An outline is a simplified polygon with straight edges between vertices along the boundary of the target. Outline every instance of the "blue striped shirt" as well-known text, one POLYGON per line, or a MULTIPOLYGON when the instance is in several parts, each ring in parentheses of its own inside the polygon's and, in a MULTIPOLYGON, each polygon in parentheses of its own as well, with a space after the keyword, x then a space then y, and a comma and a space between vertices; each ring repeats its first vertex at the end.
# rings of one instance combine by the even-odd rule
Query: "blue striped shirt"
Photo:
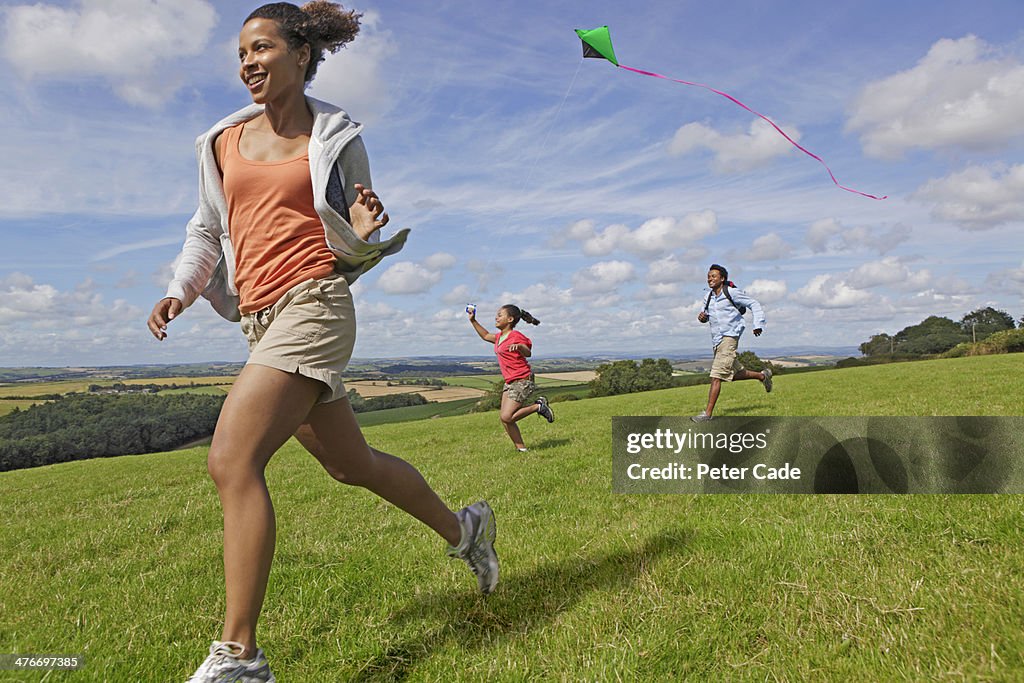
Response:
MULTIPOLYGON (((745 330, 745 322, 743 317, 725 295, 724 288, 719 295, 712 294, 707 310, 712 337, 713 347, 717 347, 725 336, 739 338, 745 330)), ((760 303, 739 289, 730 288, 729 292, 734 302, 738 305, 746 306, 753 316, 753 329, 765 329, 766 323, 763 308, 760 303)), ((703 299, 706 303, 709 291, 706 290, 703 299)))

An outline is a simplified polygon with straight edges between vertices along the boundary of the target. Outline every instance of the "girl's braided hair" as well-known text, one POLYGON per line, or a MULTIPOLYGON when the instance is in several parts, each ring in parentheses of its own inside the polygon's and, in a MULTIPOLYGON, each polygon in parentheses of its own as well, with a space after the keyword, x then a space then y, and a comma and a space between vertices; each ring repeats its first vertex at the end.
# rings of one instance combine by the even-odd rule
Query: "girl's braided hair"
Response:
POLYGON ((305 43, 310 46, 311 57, 304 79, 307 84, 314 78, 318 67, 325 57, 325 50, 334 53, 355 38, 359 31, 361 14, 351 10, 345 10, 340 4, 321 0, 311 0, 300 7, 288 2, 278 2, 266 4, 256 9, 245 20, 244 24, 253 19, 266 19, 275 21, 290 50, 301 48, 305 43))

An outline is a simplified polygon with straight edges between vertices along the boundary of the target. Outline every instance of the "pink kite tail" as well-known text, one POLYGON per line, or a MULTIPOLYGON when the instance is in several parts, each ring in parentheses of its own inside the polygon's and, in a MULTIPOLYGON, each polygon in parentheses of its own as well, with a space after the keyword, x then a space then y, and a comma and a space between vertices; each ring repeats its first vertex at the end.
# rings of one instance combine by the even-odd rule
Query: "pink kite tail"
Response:
POLYGON ((823 165, 836 186, 846 191, 869 198, 877 200, 885 200, 887 196, 877 196, 859 191, 840 184, 829 167, 820 157, 806 149, 787 135, 782 129, 766 116, 752 109, 737 99, 727 93, 718 90, 704 84, 681 80, 669 77, 656 73, 626 66, 619 64, 620 68, 636 73, 686 85, 700 87, 708 90, 726 98, 770 124, 773 128, 794 146, 823 165))

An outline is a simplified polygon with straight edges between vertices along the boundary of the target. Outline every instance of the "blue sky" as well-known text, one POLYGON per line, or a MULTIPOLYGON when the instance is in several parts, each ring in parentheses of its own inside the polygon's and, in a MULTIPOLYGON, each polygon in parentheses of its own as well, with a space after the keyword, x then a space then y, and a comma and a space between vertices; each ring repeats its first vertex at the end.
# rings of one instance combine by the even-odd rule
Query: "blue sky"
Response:
MULTIPOLYGON (((397 226, 413 228, 406 250, 384 261, 355 285, 359 335, 357 357, 488 354, 465 320, 464 303, 477 302, 486 321, 501 303, 516 302, 543 321, 528 331, 540 356, 606 352, 652 354, 709 347, 708 329, 696 322, 708 264, 725 263, 737 284, 764 302, 769 318, 765 336, 743 340, 747 348, 850 346, 937 314, 955 318, 990 304, 1021 318, 1024 309, 1024 8, 1018 0, 1003 2, 856 2, 676 2, 375 2, 362 5, 364 29, 356 42, 324 63, 309 93, 340 105, 363 124, 376 187, 397 226), (768 116, 828 163, 841 183, 890 199, 878 202, 838 190, 822 168, 741 109, 711 92, 632 74, 599 60, 583 60, 573 29, 609 25, 620 63, 725 90, 768 116)), ((101 365, 245 359, 243 335, 200 300, 170 327, 168 339, 158 344, 145 329, 145 317, 162 295, 198 193, 192 140, 216 120, 248 102, 234 64, 237 30, 254 3, 193 0, 85 0, 2 4, 0 56, 9 93, 0 101, 0 236, 0 365, 101 365)))

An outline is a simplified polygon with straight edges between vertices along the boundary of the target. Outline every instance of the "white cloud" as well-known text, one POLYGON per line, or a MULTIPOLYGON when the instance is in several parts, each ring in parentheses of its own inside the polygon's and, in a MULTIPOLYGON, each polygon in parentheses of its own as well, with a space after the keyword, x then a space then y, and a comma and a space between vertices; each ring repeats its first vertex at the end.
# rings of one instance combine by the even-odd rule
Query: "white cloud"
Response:
POLYGON ((518 292, 503 292, 499 298, 501 305, 508 303, 525 306, 529 310, 535 312, 539 311, 543 312, 554 311, 560 308, 573 305, 572 291, 541 283, 535 283, 518 292))
POLYGON ((928 285, 932 277, 928 270, 913 272, 904 264, 894 257, 887 257, 879 261, 869 262, 862 264, 850 272, 845 279, 851 287, 859 289, 866 289, 884 285, 899 285, 912 290, 918 290, 928 285))
POLYGON ((398 98, 387 85, 392 81, 382 74, 382 64, 398 53, 398 45, 390 31, 380 30, 381 18, 377 12, 370 10, 363 13, 360 32, 356 39, 335 55, 326 54, 326 59, 319 67, 309 91, 312 96, 328 101, 345 103, 345 108, 356 120, 364 122, 376 122, 391 110, 398 98))
POLYGON ((755 239, 752 243, 749 249, 742 252, 745 257, 752 261, 765 261, 778 260, 784 258, 790 254, 792 248, 776 233, 772 232, 761 236, 755 239))
POLYGON ((621 224, 611 225, 599 232, 593 229, 592 221, 577 223, 570 232, 582 236, 584 254, 591 256, 602 256, 625 251, 648 257, 670 252, 683 245, 691 244, 716 233, 718 228, 717 216, 712 209, 688 214, 681 219, 670 217, 658 217, 647 220, 633 231, 621 224))
POLYGON ((805 240, 807 244, 814 253, 822 253, 827 251, 829 239, 841 232, 841 227, 838 221, 832 217, 814 222, 808 229, 805 240))
POLYGON ((127 253, 135 251, 180 244, 184 241, 180 234, 175 234, 167 237, 158 238, 120 245, 100 252, 93 256, 90 260, 94 262, 106 260, 127 253))
POLYGON ((594 264, 576 273, 573 277, 573 293, 581 295, 608 293, 634 278, 634 268, 631 263, 623 261, 607 261, 594 264))
POLYGON ((594 233, 583 242, 583 253, 588 256, 602 256, 610 254, 618 250, 620 244, 628 242, 631 232, 627 226, 620 224, 616 224, 607 227, 603 231, 594 233))
POLYGON ((443 252, 439 252, 425 258, 423 263, 428 269, 441 271, 452 268, 457 262, 456 257, 449 253, 443 252))
MULTIPOLYGON (((667 285, 684 282, 693 278, 695 268, 685 264, 678 259, 674 253, 652 262, 647 267, 647 282, 653 285, 667 285)), ((699 271, 695 274, 699 277, 699 271)))
POLYGON ((36 284, 31 277, 21 273, 13 273, 0 281, 0 325, 7 325, 19 320, 34 319, 43 319, 57 311, 60 292, 49 284, 36 284))
POLYGON ((385 303, 369 301, 358 301, 357 306, 357 319, 359 323, 364 323, 384 321, 395 321, 396 319, 404 317, 401 312, 385 303))
POLYGON ((656 283, 651 285, 646 289, 641 291, 635 296, 639 299, 648 300, 670 297, 677 297, 680 293, 681 289, 679 285, 675 283, 656 283))
POLYGON ((796 302, 806 307, 833 308, 850 308, 867 304, 872 299, 872 295, 865 291, 854 288, 841 279, 831 275, 819 275, 814 277, 802 288, 789 297, 796 302))
POLYGON ((932 204, 932 216, 938 219, 951 222, 967 230, 985 230, 1002 224, 1024 221, 1024 163, 1009 168, 972 166, 941 179, 930 180, 913 195, 914 199, 932 204))
POLYGON ((422 265, 410 262, 398 262, 386 269, 377 281, 378 288, 385 293, 395 295, 416 294, 425 292, 441 281, 444 271, 454 266, 456 262, 456 257, 450 253, 438 252, 425 258, 422 265))
POLYGON ((425 292, 442 280, 440 271, 432 270, 411 262, 399 262, 386 269, 379 278, 377 283, 380 290, 388 294, 397 295, 416 294, 425 292))
POLYGON ((184 84, 184 75, 167 66, 168 62, 177 63, 181 58, 198 55, 205 49, 216 20, 216 12, 211 4, 202 0, 81 0, 75 8, 66 9, 47 4, 9 6, 4 13, 3 55, 27 79, 43 79, 78 83, 90 77, 106 80, 121 98, 130 103, 156 107, 171 97, 184 84))
MULTIPOLYGON (((768 165, 773 159, 789 153, 795 148, 769 124, 761 119, 755 119, 751 124, 748 132, 734 135, 723 134, 712 128, 699 123, 689 123, 678 129, 669 145, 669 153, 677 155, 684 155, 699 149, 707 149, 714 154, 712 166, 715 171, 722 173, 747 171, 768 165)), ((801 135, 796 128, 779 125, 795 141, 799 141, 801 135)))
POLYGON ((1024 67, 1016 61, 995 56, 995 50, 976 36, 969 35, 957 40, 943 39, 933 44, 927 54, 912 68, 866 86, 857 98, 846 129, 859 132, 865 153, 878 158, 898 158, 907 150, 915 148, 930 149, 953 146, 975 149, 995 149, 1024 132, 1024 67))
POLYGON ((40 359, 54 358, 67 359, 109 358, 113 355, 134 353, 147 338, 152 339, 145 325, 145 312, 121 298, 108 303, 96 290, 95 282, 87 279, 71 290, 61 290, 47 283, 38 283, 23 273, 13 273, 0 280, 0 355, 12 364, 24 363, 29 358, 36 359, 34 364, 39 364, 40 359))
POLYGON ((810 225, 805 236, 805 242, 813 253, 822 253, 830 251, 851 251, 859 249, 868 249, 884 254, 900 244, 909 240, 912 229, 908 226, 899 223, 887 229, 876 229, 865 226, 844 226, 834 218, 826 218, 815 222, 810 225))
POLYGON ((787 291, 787 286, 785 281, 781 280, 755 279, 751 284, 743 288, 751 296, 763 304, 773 303, 781 300, 785 298, 787 291))
POLYGON ((472 292, 468 286, 464 284, 460 284, 449 291, 442 296, 442 301, 447 304, 451 305, 471 303, 470 297, 472 296, 472 292))

